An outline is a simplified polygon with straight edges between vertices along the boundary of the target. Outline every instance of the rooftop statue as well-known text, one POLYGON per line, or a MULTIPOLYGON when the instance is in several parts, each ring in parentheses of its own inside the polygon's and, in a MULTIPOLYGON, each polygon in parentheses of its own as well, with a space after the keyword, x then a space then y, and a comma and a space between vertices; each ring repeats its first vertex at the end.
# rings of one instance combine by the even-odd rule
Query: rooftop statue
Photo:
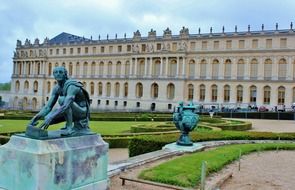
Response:
POLYGON ((47 104, 42 108, 40 112, 35 115, 30 122, 27 127, 26 136, 39 139, 50 138, 47 130, 49 125, 65 121, 65 126, 59 131, 55 131, 55 138, 57 133, 57 137, 64 136, 74 136, 87 134, 91 134, 89 127, 89 117, 90 115, 89 110, 90 102, 89 95, 83 87, 82 83, 68 78, 67 71, 64 67, 55 67, 53 71, 54 78, 57 80, 57 85, 53 88, 52 95, 49 100, 47 104), (44 122, 39 126, 37 121, 42 118, 44 118, 44 122), (60 107, 56 109, 53 109, 57 101, 59 103, 60 107))

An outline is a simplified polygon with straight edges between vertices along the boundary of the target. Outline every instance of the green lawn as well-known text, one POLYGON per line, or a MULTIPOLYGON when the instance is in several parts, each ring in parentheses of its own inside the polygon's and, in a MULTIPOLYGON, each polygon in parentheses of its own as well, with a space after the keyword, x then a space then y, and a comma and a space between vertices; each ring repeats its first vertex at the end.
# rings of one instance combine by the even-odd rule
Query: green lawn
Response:
POLYGON ((249 154, 250 152, 266 150, 285 149, 295 150, 295 144, 278 144, 272 143, 274 144, 255 144, 233 145, 223 146, 212 150, 186 155, 164 163, 157 166, 153 168, 148 169, 142 172, 139 177, 143 179, 148 180, 174 185, 185 187, 196 187, 200 183, 201 173, 201 165, 203 161, 207 161, 207 174, 219 171, 226 165, 237 159, 238 159, 240 150, 241 150, 242 154, 249 154))
MULTIPOLYGON (((125 132, 129 132, 131 126, 137 124, 141 124, 146 123, 148 122, 121 122, 101 121, 90 121, 90 127, 93 132, 95 132, 99 133, 103 135, 109 135, 120 134, 125 132)), ((29 121, 27 120, 0 120, 0 133, 14 132, 25 131, 26 125, 27 125, 29 121)), ((61 128, 64 124, 65 123, 61 123, 59 124, 53 125, 49 127, 49 130, 55 130, 61 128)))

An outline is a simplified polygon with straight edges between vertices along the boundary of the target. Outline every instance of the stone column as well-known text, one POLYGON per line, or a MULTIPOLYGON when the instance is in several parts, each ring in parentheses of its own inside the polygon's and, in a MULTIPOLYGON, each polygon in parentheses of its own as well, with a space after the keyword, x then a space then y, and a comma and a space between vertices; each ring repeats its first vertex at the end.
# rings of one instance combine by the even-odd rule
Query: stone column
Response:
POLYGON ((278 80, 278 63, 279 65, 277 58, 278 57, 273 57, 272 62, 273 60, 272 73, 272 78, 271 76, 272 80, 278 80))
POLYGON ((185 77, 187 75, 186 71, 185 67, 186 69, 186 57, 182 57, 182 77, 185 77))
POLYGON ((218 74, 219 72, 219 77, 217 78, 222 79, 224 79, 225 69, 225 65, 224 67, 225 63, 224 64, 225 60, 222 56, 220 59, 220 66, 219 70, 218 74))
POLYGON ((134 65, 135 63, 134 68, 134 76, 137 77, 138 71, 137 70, 138 62, 138 58, 137 57, 136 56, 135 61, 134 65))
POLYGON ((147 61, 147 57, 144 58, 145 62, 144 75, 145 76, 149 75, 148 74, 148 68, 147 61))
POLYGON ((163 75, 163 57, 161 57, 160 70, 160 76, 158 77, 162 77, 163 75))
POLYGON ((236 100, 237 95, 236 92, 237 92, 236 87, 236 85, 230 85, 230 98, 229 102, 232 103, 237 102, 237 98, 236 100))
POLYGON ((259 80, 263 80, 264 78, 264 66, 263 57, 259 57, 258 62, 258 72, 257 79, 259 80))
POLYGON ((292 57, 290 56, 288 56, 287 63, 287 71, 286 76, 287 80, 292 80, 294 76, 293 75, 293 70, 292 57))
POLYGON ((133 71, 133 59, 131 58, 129 62, 130 62, 129 75, 130 76, 134 75, 133 74, 132 69, 133 71))
POLYGON ((232 63, 231 67, 232 65, 231 70, 231 79, 237 79, 237 59, 235 56, 232 61, 232 63))
POLYGON ((179 75, 179 65, 180 57, 177 57, 177 61, 176 70, 176 77, 180 76, 179 75))
POLYGON ((246 80, 250 78, 250 65, 249 67, 250 63, 249 64, 250 60, 248 56, 245 60, 244 76, 244 80, 245 78, 246 80))
POLYGON ((202 61, 198 58, 196 58, 195 71, 195 77, 193 78, 199 79, 200 77, 200 61, 202 61))
POLYGON ((208 61, 206 65, 206 79, 211 79, 212 77, 212 67, 211 58, 210 57, 206 59, 208 60, 208 61))
POLYGON ((152 67, 153 69, 152 65, 153 67, 153 60, 151 56, 149 59, 149 76, 151 77, 153 73, 152 67))
POLYGON ((166 66, 165 71, 165 76, 168 77, 169 69, 169 59, 167 56, 165 62, 166 63, 165 68, 166 66))

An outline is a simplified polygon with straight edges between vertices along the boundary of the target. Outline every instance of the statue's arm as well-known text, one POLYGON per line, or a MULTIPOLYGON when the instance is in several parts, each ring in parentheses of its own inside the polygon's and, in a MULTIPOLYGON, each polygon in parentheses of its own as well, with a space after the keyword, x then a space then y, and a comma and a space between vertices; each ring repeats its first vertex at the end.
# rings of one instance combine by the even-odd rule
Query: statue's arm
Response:
POLYGON ((47 104, 33 117, 29 124, 30 125, 34 126, 38 124, 36 122, 41 118, 46 116, 52 109, 57 101, 58 97, 57 88, 54 88, 51 96, 47 104))
POLYGON ((48 116, 44 122, 44 123, 39 127, 43 129, 47 129, 51 121, 57 116, 64 113, 71 105, 74 101, 75 97, 75 95, 79 92, 80 88, 73 85, 70 85, 67 90, 67 94, 62 105, 48 116))

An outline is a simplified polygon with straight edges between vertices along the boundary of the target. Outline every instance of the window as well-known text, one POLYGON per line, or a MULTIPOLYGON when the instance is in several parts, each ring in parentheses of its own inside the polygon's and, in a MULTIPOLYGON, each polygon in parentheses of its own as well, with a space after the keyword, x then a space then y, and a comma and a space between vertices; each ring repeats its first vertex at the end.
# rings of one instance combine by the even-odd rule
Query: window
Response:
POLYGON ((142 52, 146 52, 146 44, 142 44, 141 46, 141 50, 142 52))
POLYGON ((211 100, 212 102, 216 102, 217 100, 217 85, 212 85, 211 88, 211 100))
POLYGON ((257 59, 252 59, 250 65, 250 78, 254 79, 257 78, 258 72, 258 64, 257 59))
POLYGON ((140 102, 136 102, 136 107, 139 108, 140 106, 140 102))
POLYGON ((85 54, 88 54, 88 47, 85 47, 85 54))
POLYGON ((118 101, 115 101, 114 104, 116 106, 118 106, 118 101))
POLYGON ((126 77, 129 76, 130 72, 130 65, 129 61, 126 61, 125 66, 125 75, 126 77))
POLYGON ((227 80, 228 79, 231 77, 231 64, 232 66, 231 61, 232 60, 228 59, 225 61, 224 70, 224 76, 227 80))
POLYGON ((124 85, 124 97, 127 97, 128 95, 128 85, 127 81, 124 85))
POLYGON ((73 48, 70 48, 70 54, 73 54, 73 48))
POLYGON ((104 45, 103 47, 102 45, 100 49, 101 53, 104 53, 105 51, 104 45))
POLYGON ((251 86, 250 89, 250 103, 254 103, 255 105, 256 101, 257 94, 257 90, 256 86, 251 86))
POLYGON ((160 60, 156 60, 153 65, 153 70, 152 74, 153 76, 157 76, 157 78, 160 74, 160 68, 161 64, 160 60))
POLYGON ((237 85, 237 103, 242 103, 243 101, 243 88, 240 84, 238 87, 237 85))
POLYGON ((242 79, 244 77, 244 73, 245 67, 244 61, 245 60, 241 59, 238 61, 237 68, 237 77, 238 79, 242 79))
POLYGON ((88 72, 87 73, 88 69, 88 63, 86 62, 84 62, 83 69, 83 75, 86 76, 87 76, 88 72))
POLYGON ((33 88, 34 93, 37 93, 38 91, 38 82, 36 81, 34 81, 33 88))
POLYGON ((239 49, 244 49, 245 47, 245 40, 239 40, 239 49))
POLYGON ((177 72, 176 69, 177 69, 177 65, 176 60, 171 60, 169 66, 169 71, 168 76, 173 77, 175 77, 177 72))
POLYGON ((201 46, 202 50, 207 50, 207 41, 202 41, 202 48, 201 46))
POLYGON ((49 52, 50 55, 54 54, 53 53, 53 49, 50 49, 49 52))
POLYGON ((109 53, 113 53, 113 46, 109 46, 109 53))
POLYGON ((167 85, 167 99, 174 99, 175 95, 175 88, 174 84, 171 83, 167 85))
POLYGON ((143 95, 143 87, 142 83, 137 83, 136 86, 136 96, 137 98, 141 98, 143 95))
POLYGON ((176 51, 177 49, 177 43, 173 42, 175 43, 172 43, 172 51, 176 51))
POLYGON ((122 46, 120 44, 118 47, 118 52, 122 52, 122 46))
POLYGON ((219 41, 214 41, 214 45, 213 48, 215 49, 219 49, 219 41))
POLYGON ((229 102, 230 100, 230 86, 229 85, 225 85, 224 88, 224 102, 229 102))
POLYGON ((116 83, 115 84, 115 97, 119 97, 120 93, 120 83, 118 82, 116 83))
POLYGON ((266 39, 266 48, 272 48, 272 39, 266 39))
POLYGON ((279 60, 278 75, 279 79, 282 80, 286 78, 287 70, 287 64, 285 59, 281 59, 279 60))
POLYGON ((127 101, 124 101, 123 104, 124 107, 128 106, 127 105, 127 101))
POLYGON ((81 48, 77 48, 77 53, 80 54, 81 52, 81 48))
POLYGON ((63 54, 66 54, 66 48, 63 48, 63 54))
POLYGON ((92 95, 93 97, 94 93, 94 83, 92 81, 90 84, 90 95, 92 95))
POLYGON ((287 38, 280 38, 280 48, 287 48, 287 38))
POLYGON ((94 47, 92 48, 93 54, 96 54, 96 47, 94 47))
POLYGON ((92 62, 91 67, 91 73, 92 77, 95 76, 96 72, 96 63, 94 62, 92 62))
POLYGON ((56 49, 56 55, 59 55, 59 49, 56 49))
POLYGON ((140 60, 138 67, 138 72, 136 73, 140 76, 143 76, 145 71, 145 64, 144 60, 140 60))
POLYGON ((158 98, 158 92, 159 88, 157 83, 153 83, 151 86, 151 97, 154 98, 158 98))
POLYGON ((284 105, 285 101, 285 88, 282 86, 281 85, 278 89, 278 105, 284 105))
POLYGON ((213 79, 217 79, 219 75, 219 61, 216 59, 214 59, 212 65, 212 77, 213 79))
POLYGON ((106 85, 106 96, 109 97, 111 96, 111 84, 109 81, 106 85))
POLYGON ((99 75, 102 76, 104 71, 104 62, 100 62, 99 65, 99 75))
POLYGON ((200 94, 199 100, 203 102, 205 99, 205 89, 206 91, 205 85, 200 85, 200 91, 199 96, 200 94))
POLYGON ((109 105, 109 100, 106 100, 106 105, 109 105))
POLYGON ((15 84, 15 90, 17 93, 20 89, 20 82, 17 80, 15 84))
POLYGON ((193 52, 196 48, 196 42, 190 42, 190 48, 193 52))
POLYGON ((99 82, 98 85, 98 96, 102 96, 103 90, 103 86, 101 82, 99 82))
POLYGON ((172 108, 172 104, 168 104, 168 110, 171 110, 172 108))
POLYGON ((267 79, 271 79, 272 73, 272 60, 270 59, 266 59, 264 63, 264 78, 267 79))
POLYGON ((263 103, 266 104, 270 104, 270 100, 271 90, 269 86, 265 86, 264 89, 264 94, 263 103))
POLYGON ((188 101, 192 101, 194 97, 194 86, 191 84, 189 84, 188 87, 188 101))
POLYGON ((226 49, 231 49, 232 47, 232 40, 227 40, 226 43, 226 49))
POLYGON ((258 47, 258 39, 253 39, 252 42, 252 47, 253 49, 257 49, 258 47))
POLYGON ((51 76, 52 74, 52 65, 53 64, 49 63, 48 68, 48 75, 51 76))
POLYGON ((130 52, 131 50, 131 45, 127 45, 127 52, 130 52))
POLYGON ((111 60, 108 64, 107 71, 107 75, 110 76, 112 75, 112 63, 111 60))
POLYGON ((121 63, 119 60, 116 65, 116 76, 120 76, 121 72, 121 63))
POLYGON ((47 83, 47 93, 48 95, 51 91, 51 84, 49 80, 47 83))
POLYGON ((101 104, 101 100, 98 100, 97 103, 99 106, 101 104))
POLYGON ((161 43, 157 43, 157 47, 156 45, 157 49, 157 50, 161 50, 161 43))
POLYGON ((195 61, 194 60, 190 60, 189 65, 189 77, 192 78, 195 76, 195 61))
POLYGON ((206 73, 207 71, 206 66, 207 68, 207 63, 205 59, 203 59, 202 61, 201 59, 200 68, 200 78, 206 78, 206 73))

